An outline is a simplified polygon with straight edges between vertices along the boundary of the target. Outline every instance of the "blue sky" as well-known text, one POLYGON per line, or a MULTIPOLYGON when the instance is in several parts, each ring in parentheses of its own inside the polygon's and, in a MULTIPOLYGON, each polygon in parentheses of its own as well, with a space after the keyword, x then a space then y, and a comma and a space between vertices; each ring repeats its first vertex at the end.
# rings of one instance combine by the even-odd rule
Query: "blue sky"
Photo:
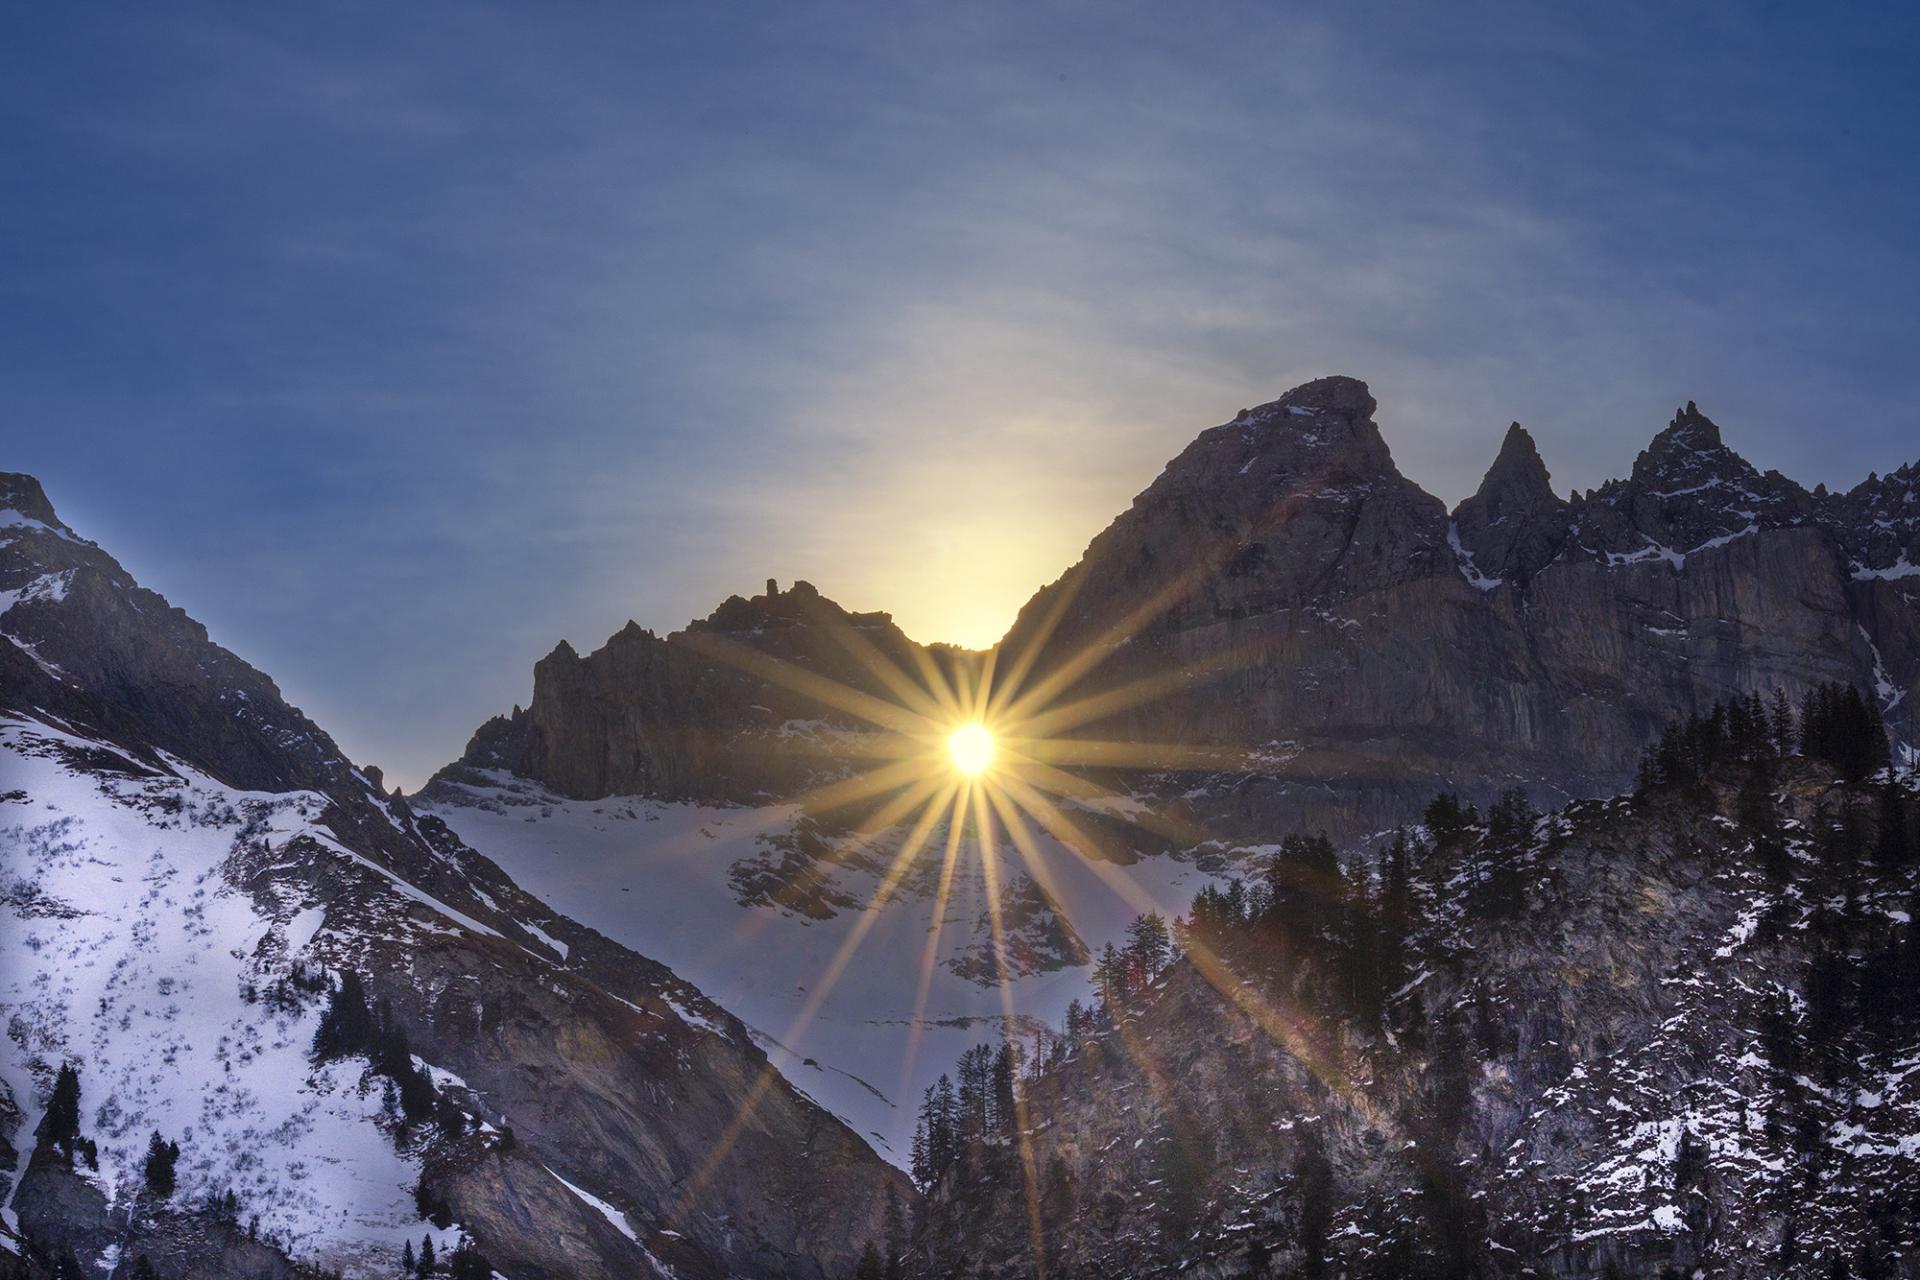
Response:
POLYGON ((38 473, 64 517, 275 678, 355 755, 415 786, 486 716, 529 696, 531 663, 563 636, 588 649, 630 617, 663 632, 768 578, 808 578, 853 608, 888 608, 921 639, 987 640, 1197 431, 1323 372, 1366 377, 1401 469, 1449 501, 1471 491, 1510 419, 1532 428, 1562 489, 1619 475, 1679 402, 1695 398, 1756 464, 1839 485, 1920 455, 1915 58, 1920 22, 1903 7, 1099 4, 1023 5, 10 6, 0 58, 0 467, 38 473))

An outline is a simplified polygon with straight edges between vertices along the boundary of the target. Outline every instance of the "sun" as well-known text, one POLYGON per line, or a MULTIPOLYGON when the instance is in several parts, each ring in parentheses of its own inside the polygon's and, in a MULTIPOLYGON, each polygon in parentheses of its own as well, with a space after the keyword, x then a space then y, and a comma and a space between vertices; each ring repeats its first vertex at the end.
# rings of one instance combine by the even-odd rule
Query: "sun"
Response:
POLYGON ((948 752, 953 767, 968 777, 980 775, 992 765, 996 752, 995 736, 984 724, 968 723, 954 729, 947 739, 948 752))

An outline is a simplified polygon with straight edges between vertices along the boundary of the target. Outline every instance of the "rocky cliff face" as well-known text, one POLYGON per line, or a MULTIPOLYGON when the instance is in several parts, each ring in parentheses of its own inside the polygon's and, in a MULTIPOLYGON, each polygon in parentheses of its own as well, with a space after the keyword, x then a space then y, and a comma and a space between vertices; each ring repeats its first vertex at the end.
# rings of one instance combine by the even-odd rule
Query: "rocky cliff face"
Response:
POLYGON ((507 769, 575 799, 637 794, 676 798, 751 802, 779 798, 846 774, 872 724, 847 709, 848 699, 898 701, 875 662, 914 672, 924 662, 965 663, 965 654, 915 645, 883 613, 849 613, 804 581, 751 598, 731 597, 709 617, 663 639, 631 622, 585 658, 564 641, 536 665, 532 704, 482 725, 455 769, 507 769), (829 701, 813 694, 825 682, 837 690, 829 701))
POLYGON ((62 523, 30 477, 0 475, 0 948, 0 1123, 5 1127, 7 1240, 53 1258, 70 1249, 96 1275, 141 1251, 171 1274, 262 1274, 293 1263, 391 1275, 403 1240, 473 1238, 493 1264, 516 1277, 656 1274, 828 1276, 848 1271, 901 1181, 857 1136, 788 1085, 739 1023, 665 968, 550 910, 483 857, 355 767, 263 677, 62 523), (352 971, 410 1044, 432 1119, 395 1109, 394 1072, 355 1055, 322 1064, 309 1055, 327 989, 352 971), (55 1154, 38 1134, 59 1066, 77 1068, 85 1157, 55 1154), (171 1198, 141 1191, 141 1158, 154 1131, 181 1144, 180 1190, 171 1198), (231 1188, 258 1241, 197 1209, 231 1188))
MULTIPOLYGON (((1142 686, 1154 691, 1072 731, 1083 738, 1224 748, 1209 759, 1217 800, 1192 811, 1224 837, 1248 836, 1277 821, 1357 834, 1407 814, 1441 783, 1487 795, 1515 781, 1543 796, 1595 794, 1622 783, 1643 743, 1667 719, 1737 692, 1796 691, 1832 679, 1873 690, 1901 743, 1920 741, 1920 511, 1910 467, 1831 496, 1756 470, 1724 445, 1718 427, 1689 404, 1637 459, 1630 477, 1563 501, 1525 430, 1511 427, 1479 491, 1451 514, 1396 470, 1363 382, 1319 379, 1203 433, 1088 548, 1080 562, 1032 598, 992 657, 1000 676, 1031 663, 1027 687, 1066 672, 1053 703, 1142 686)), ((788 795, 837 769, 833 736, 874 730, 791 682, 771 681, 740 654, 772 656, 884 700, 896 697, 843 642, 848 633, 868 640, 914 680, 926 656, 880 617, 848 617, 807 591, 803 609, 776 595, 732 602, 713 618, 662 641, 630 627, 585 660, 564 645, 536 668, 533 709, 482 728, 461 765, 507 769, 578 797, 627 792, 742 800, 788 795), (797 725, 826 739, 806 754, 786 737, 797 725)), ((1161 768, 1138 768, 1119 783, 1173 812, 1193 808, 1203 780, 1171 750, 1161 768)))

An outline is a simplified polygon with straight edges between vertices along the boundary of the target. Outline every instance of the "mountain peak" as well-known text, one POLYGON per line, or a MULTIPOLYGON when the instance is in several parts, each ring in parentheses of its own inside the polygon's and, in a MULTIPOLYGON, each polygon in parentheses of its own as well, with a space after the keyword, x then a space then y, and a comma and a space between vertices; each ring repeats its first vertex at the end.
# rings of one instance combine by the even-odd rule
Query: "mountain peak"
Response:
POLYGON ((1315 379, 1291 389, 1269 407, 1336 413, 1354 420, 1371 418, 1377 406, 1366 383, 1350 376, 1333 375, 1315 379))
POLYGON ((0 511, 13 511, 26 518, 56 529, 64 529, 39 481, 33 476, 23 473, 0 472, 0 511))
POLYGON ((1550 475, 1530 433, 1517 421, 1510 424, 1494 462, 1486 474, 1476 496, 1485 499, 1497 491, 1520 487, 1552 494, 1550 475))
POLYGON ((1507 579, 1525 579, 1552 560, 1568 531, 1567 504, 1554 493, 1548 471, 1531 435, 1516 421, 1507 430, 1498 453, 1475 494, 1461 503, 1454 513, 1454 527, 1463 569, 1468 579, 1485 588, 1507 579))
POLYGON ((1718 425, 1698 410, 1694 401, 1688 401, 1684 407, 1677 410, 1669 425, 1655 437, 1647 453, 1655 456, 1680 452, 1702 454, 1718 452, 1726 449, 1718 425))

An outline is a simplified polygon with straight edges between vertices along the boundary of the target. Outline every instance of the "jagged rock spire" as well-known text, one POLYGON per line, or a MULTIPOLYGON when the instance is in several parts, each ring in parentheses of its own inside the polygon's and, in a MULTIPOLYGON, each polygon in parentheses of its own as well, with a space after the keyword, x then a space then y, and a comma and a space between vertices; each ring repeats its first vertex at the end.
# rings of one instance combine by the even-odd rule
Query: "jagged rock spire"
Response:
POLYGON ((1569 507, 1552 490, 1550 475, 1530 434, 1517 421, 1510 425, 1499 452, 1476 493, 1461 503, 1454 513, 1454 530, 1468 578, 1485 587, 1498 581, 1522 581, 1552 561, 1567 536, 1569 507))

